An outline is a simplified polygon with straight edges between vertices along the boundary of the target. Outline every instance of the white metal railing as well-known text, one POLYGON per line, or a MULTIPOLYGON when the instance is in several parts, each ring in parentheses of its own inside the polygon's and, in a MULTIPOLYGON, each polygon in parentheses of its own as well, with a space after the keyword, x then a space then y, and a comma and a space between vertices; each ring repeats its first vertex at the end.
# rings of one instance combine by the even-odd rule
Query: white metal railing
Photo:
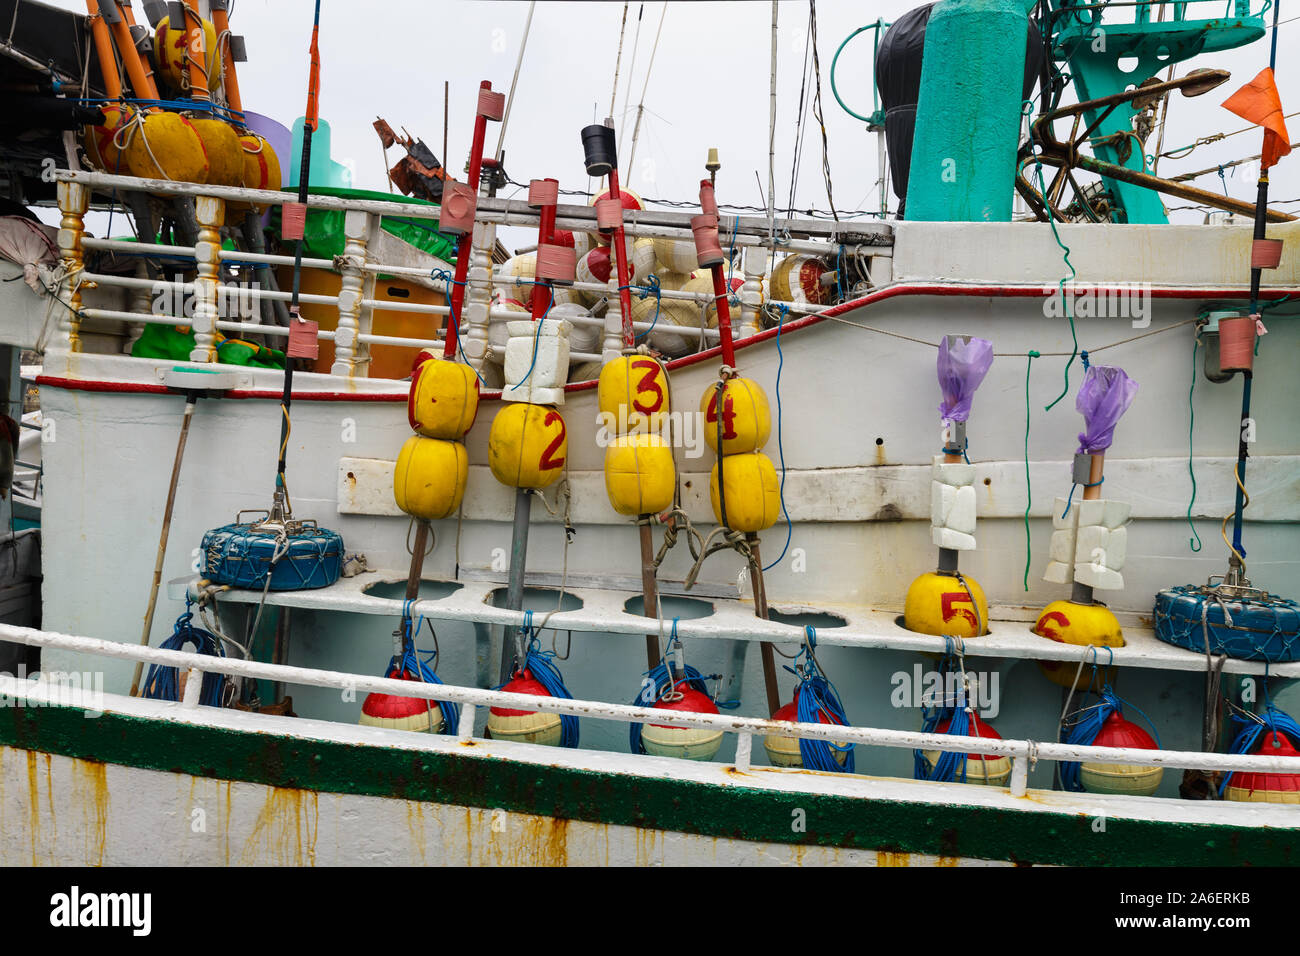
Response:
MULTIPOLYGON (((696 713, 591 701, 534 696, 443 684, 433 684, 174 651, 0 624, 0 640, 97 656, 185 669, 189 674, 183 707, 196 708, 204 673, 219 673, 234 677, 452 702, 463 707, 456 735, 462 740, 471 740, 477 707, 500 707, 630 723, 646 722, 677 727, 719 730, 737 735, 736 768, 748 772, 753 737, 773 735, 884 747, 1005 756, 1013 761, 1009 788, 1012 795, 1023 796, 1027 792, 1029 767, 1039 759, 1070 762, 1097 762, 1217 771, 1300 773, 1300 757, 1244 755, 1070 745, 1054 742, 974 737, 696 713)), ((0 679, 0 686, 13 695, 18 681, 0 679)))
MULTIPOLYGON (((151 324, 193 327, 197 339, 191 361, 214 362, 217 331, 287 337, 285 327, 259 321, 235 321, 221 314, 218 303, 232 292, 255 303, 293 301, 291 292, 221 282, 222 265, 256 268, 294 265, 294 256, 219 248, 225 200, 275 206, 295 198, 283 192, 174 182, 79 171, 57 171, 62 220, 59 238, 65 276, 59 292, 68 314, 61 324, 71 349, 77 350, 82 317, 140 327, 151 324), (194 197, 199 242, 190 246, 130 242, 84 235, 84 219, 91 189, 194 197), (99 251, 192 261, 196 276, 188 282, 85 272, 84 252, 99 251), (130 290, 133 301, 126 309, 82 307, 80 291, 90 285, 130 290), (146 294, 166 291, 194 297, 193 315, 159 314, 146 294)), ((442 348, 442 337, 384 335, 372 330, 375 310, 446 318, 451 306, 379 298, 373 293, 378 275, 420 280, 421 284, 447 296, 451 283, 420 267, 378 262, 371 253, 383 215, 437 221, 439 208, 391 201, 309 196, 309 207, 345 212, 344 253, 331 259, 303 258, 303 268, 330 271, 342 277, 338 295, 300 293, 299 302, 338 309, 337 329, 318 331, 318 339, 335 344, 334 374, 369 375, 370 349, 376 346, 442 348)), ((496 224, 536 225, 539 213, 525 203, 483 196, 469 256, 472 264, 459 323, 466 357, 477 368, 491 357, 490 326, 522 318, 518 310, 490 304, 494 288, 532 286, 530 278, 492 276, 489 257, 496 224)), ((853 252, 888 258, 893 228, 883 222, 848 226, 813 220, 791 221, 774 241, 768 238, 768 221, 724 215, 720 230, 724 244, 753 251, 832 253, 839 241, 854 241, 853 252)), ((633 321, 633 330, 675 353, 684 339, 700 351, 717 343, 721 334, 707 323, 708 309, 716 303, 712 293, 662 289, 656 295, 661 302, 690 302, 699 307, 699 321, 681 324, 660 314, 651 322, 633 321)), ((622 329, 616 278, 607 284, 575 282, 574 291, 606 297, 606 315, 565 316, 571 324, 604 332, 602 351, 571 351, 573 362, 607 361, 622 329)), ((758 330, 766 259, 746 254, 743 289, 731 293, 734 332, 739 339, 758 330)), ((689 212, 629 211, 626 229, 629 235, 690 240, 689 212)), ((595 229, 593 208, 567 205, 558 208, 557 227, 584 231, 595 229)), ((816 313, 820 305, 768 301, 796 313, 816 313)))

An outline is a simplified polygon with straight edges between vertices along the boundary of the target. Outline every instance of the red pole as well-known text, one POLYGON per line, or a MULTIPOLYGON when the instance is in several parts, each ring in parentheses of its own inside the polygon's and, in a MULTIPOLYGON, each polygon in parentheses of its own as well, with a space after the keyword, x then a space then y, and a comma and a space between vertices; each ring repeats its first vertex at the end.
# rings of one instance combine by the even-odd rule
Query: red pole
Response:
MULTIPOLYGON (((735 357, 729 303, 730 289, 726 281, 722 264, 716 264, 711 269, 717 311, 721 349, 725 365, 735 368, 735 357)), ((700 200, 702 213, 713 216, 715 224, 720 222, 714 192, 714 186, 711 180, 702 180, 700 184, 700 200)))
MULTIPOLYGON (((624 347, 629 348, 634 345, 635 339, 632 323, 630 291, 628 285, 630 280, 625 241, 625 235, 620 211, 620 219, 611 241, 614 246, 619 287, 620 302, 622 318, 624 347)), ((609 189, 611 198, 619 201, 621 207, 621 196, 616 168, 611 168, 609 174, 609 189)))
MULTIPOLYGON (((469 262, 469 255, 473 240, 472 229, 463 234, 458 241, 454 279, 450 294, 451 319, 445 339, 444 358, 454 358, 458 343, 458 328, 460 324, 469 262)), ((476 115, 468 173, 468 184, 477 192, 480 186, 483 148, 488 117, 479 111, 476 115)), ((491 90, 491 82, 484 79, 479 86, 484 90, 491 90)))
MULTIPOLYGON (((539 262, 542 252, 542 246, 551 242, 554 236, 556 215, 556 205, 548 202, 540 207, 540 214, 537 255, 539 262)), ((531 302, 532 317, 534 321, 540 320, 548 310, 553 292, 551 282, 534 284, 531 302)), ((544 182, 558 184, 558 180, 548 179, 544 182)))

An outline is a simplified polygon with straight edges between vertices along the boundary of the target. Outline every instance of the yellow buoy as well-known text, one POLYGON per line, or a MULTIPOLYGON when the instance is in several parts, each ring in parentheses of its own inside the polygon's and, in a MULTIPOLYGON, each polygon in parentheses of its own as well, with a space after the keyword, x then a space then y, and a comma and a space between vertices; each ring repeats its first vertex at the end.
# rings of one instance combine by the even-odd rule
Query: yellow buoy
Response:
POLYGON ((520 488, 540 489, 551 485, 562 473, 567 455, 567 434, 563 418, 554 407, 512 402, 498 412, 491 426, 488 453, 490 467, 495 477, 505 485, 520 488))
POLYGON ((123 150, 115 138, 123 126, 131 121, 135 114, 135 109, 129 105, 109 104, 100 108, 105 117, 105 124, 98 126, 88 126, 83 128, 81 138, 82 145, 91 164, 101 171, 111 174, 123 174, 130 171, 123 156, 123 150))
POLYGON ((960 580, 952 575, 929 572, 914 579, 905 598, 904 627, 915 632, 933 635, 946 635, 966 638, 988 633, 988 609, 986 597, 978 582, 966 575, 960 580))
MULTIPOLYGON (((759 452, 725 455, 722 466, 726 506, 726 522, 731 529, 748 533, 757 532, 772 526, 780 515, 780 495, 779 482, 774 465, 767 456, 759 452)), ((713 510, 719 522, 723 522, 719 497, 718 481, 719 465, 715 463, 710 476, 710 497, 713 510)))
MULTIPOLYGON (((763 389, 753 380, 745 378, 734 378, 726 381, 723 389, 721 425, 723 443, 722 454, 727 455, 761 450, 770 436, 771 428, 770 408, 763 389)), ((719 422, 717 386, 712 384, 703 393, 699 407, 704 416, 704 437, 710 448, 717 454, 719 422)))
POLYGON ((142 124, 137 124, 122 135, 126 140, 124 155, 130 174, 139 178, 151 178, 203 184, 208 181, 209 163, 202 139, 191 122, 179 114, 167 112, 155 112, 144 116, 142 124))
POLYGON ((659 513, 668 509, 672 504, 675 487, 675 471, 671 448, 660 436, 652 434, 637 434, 617 437, 606 451, 604 466, 606 489, 612 505, 619 514, 630 516, 659 513))
POLYGON ((607 430, 614 434, 629 434, 641 432, 660 433, 665 416, 671 410, 667 372, 663 365, 655 359, 644 355, 619 356, 601 368, 598 385, 598 403, 607 430))
MULTIPOLYGON (((238 136, 241 153, 241 184, 244 188, 277 191, 282 187, 282 174, 278 157, 270 143, 258 134, 249 132, 238 136)), ((245 202, 228 201, 226 205, 227 225, 240 225, 243 217, 253 208, 252 204, 245 202)))
POLYGON ((408 397, 408 419, 413 430, 426 437, 449 440, 461 440, 471 428, 476 418, 479 398, 478 380, 472 367, 449 360, 435 358, 420 363, 415 370, 408 397))
POLYGON ((406 513, 423 520, 439 520, 456 512, 462 501, 468 479, 468 457, 464 444, 412 435, 404 444, 399 454, 394 473, 394 495, 399 508, 406 513))
POLYGON ((191 119, 192 124, 201 139, 209 164, 207 183, 228 186, 242 186, 244 171, 244 156, 239 137, 233 126, 221 119, 191 119))
MULTIPOLYGON (((175 92, 186 92, 190 88, 189 65, 189 21, 187 16, 187 26, 181 30, 172 30, 168 16, 158 22, 155 33, 155 49, 159 67, 157 75, 175 92)), ((204 19, 202 25, 203 54, 209 92, 217 91, 221 78, 221 64, 215 27, 210 20, 204 19)), ((198 50, 192 53, 197 58, 198 50)))
MULTIPOLYGON (((1059 600, 1051 603, 1042 611, 1032 631, 1040 636, 1066 644, 1082 646, 1123 647, 1125 643, 1119 622, 1110 610, 1100 605, 1085 605, 1066 600, 1059 600)), ((1043 674, 1054 683, 1067 688, 1072 686, 1078 673, 1077 661, 1039 661, 1039 667, 1043 674)), ((1116 670, 1111 666, 1107 671, 1108 679, 1113 678, 1116 670)))

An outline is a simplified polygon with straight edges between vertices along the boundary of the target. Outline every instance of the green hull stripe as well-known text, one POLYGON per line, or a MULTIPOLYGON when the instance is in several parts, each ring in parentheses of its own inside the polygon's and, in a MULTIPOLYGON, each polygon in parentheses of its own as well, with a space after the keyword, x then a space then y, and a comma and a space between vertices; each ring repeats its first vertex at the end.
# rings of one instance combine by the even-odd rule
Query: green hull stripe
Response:
POLYGON ((589 822, 689 833, 718 838, 1063 865, 1288 865, 1300 862, 1300 831, 1108 818, 1102 833, 1091 815, 1021 811, 963 805, 925 805, 896 800, 819 794, 785 794, 741 786, 730 787, 437 753, 313 741, 110 714, 87 720, 79 709, 58 707, 16 708, 0 709, 0 744, 111 764, 275 786, 504 810, 589 822), (801 815, 807 831, 795 832, 801 815))

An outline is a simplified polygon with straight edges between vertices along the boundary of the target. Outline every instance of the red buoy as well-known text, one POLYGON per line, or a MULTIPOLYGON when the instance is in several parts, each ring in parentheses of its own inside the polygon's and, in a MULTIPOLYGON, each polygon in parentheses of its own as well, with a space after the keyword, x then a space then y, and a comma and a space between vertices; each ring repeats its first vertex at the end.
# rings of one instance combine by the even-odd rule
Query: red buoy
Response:
MULTIPOLYGON (((965 783, 998 786, 1004 786, 1009 778, 1011 770, 1011 761, 1009 757, 993 754, 967 753, 965 783)), ((963 736, 997 740, 1002 739, 999 733, 987 722, 980 719, 975 712, 969 714, 970 724, 963 736)), ((924 751, 925 758, 933 768, 941 756, 941 751, 924 751)), ((947 734, 951 723, 950 718, 936 727, 934 733, 947 734)))
MULTIPOLYGON (((1238 772, 1233 775, 1224 795, 1226 799, 1239 801, 1300 804, 1300 774, 1267 772, 1238 772)), ((1285 757, 1296 757, 1300 754, 1287 736, 1277 731, 1271 731, 1264 734, 1252 754, 1285 757)))
MULTIPOLYGON (((642 728, 642 743, 647 753, 658 756, 668 756, 696 760, 708 760, 715 756, 722 742, 723 732, 719 729, 679 727, 652 723, 642 728)), ((654 709, 691 713, 718 714, 718 709, 709 697, 685 683, 678 683, 674 689, 654 704, 654 709)))
MULTIPOLYGON (((547 745, 559 745, 562 734, 560 714, 519 710, 494 706, 490 710, 487 726, 492 739, 519 741, 547 745)), ((507 684, 500 688, 501 692, 547 697, 553 696, 544 686, 534 678, 529 670, 525 669, 516 674, 507 684)))
MULTIPOLYGON (((367 695, 363 703, 359 723, 363 725, 418 731, 440 732, 443 722, 442 712, 436 701, 412 697, 404 697, 376 692, 367 695)), ((403 670, 398 673, 386 675, 390 678, 418 682, 419 678, 407 671, 403 670)))
MULTIPOLYGON (((1155 792, 1162 780, 1163 768, 1151 766, 1085 762, 1080 765, 1080 782, 1088 792, 1111 793, 1148 796, 1155 792)), ((1118 711, 1113 711, 1106 719, 1091 745, 1095 746, 1138 749, 1158 749, 1157 743, 1147 731, 1137 724, 1126 719, 1118 711)))
MULTIPOLYGON (((784 767, 802 767, 802 758, 799 746, 799 739, 792 736, 775 734, 764 737, 764 746, 770 762, 775 766, 784 767)), ((772 716, 771 720, 782 721, 799 722, 797 705, 799 689, 795 689, 793 700, 780 708, 772 716)), ((818 712, 818 722, 825 724, 840 724, 840 721, 823 709, 818 712)), ((831 750, 836 761, 842 765, 847 761, 847 750, 831 750)), ((836 742, 836 746, 841 747, 847 746, 845 742, 836 742)))

